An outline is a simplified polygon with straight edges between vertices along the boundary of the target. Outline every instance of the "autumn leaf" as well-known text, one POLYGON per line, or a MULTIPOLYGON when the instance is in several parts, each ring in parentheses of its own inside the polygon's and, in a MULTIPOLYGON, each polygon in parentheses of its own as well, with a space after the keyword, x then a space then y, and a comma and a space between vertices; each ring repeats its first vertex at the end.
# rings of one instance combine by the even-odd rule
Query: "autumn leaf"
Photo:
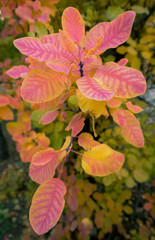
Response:
POLYGON ((66 193, 66 188, 63 182, 58 178, 51 178, 42 183, 35 193, 32 199, 32 203, 30 208, 29 215, 30 223, 33 229, 37 234, 41 235, 47 232, 57 224, 62 213, 64 206, 65 202, 63 197, 66 193))
POLYGON ((106 176, 113 173, 118 171, 122 166, 124 161, 124 157, 123 154, 116 151, 112 149, 108 146, 105 144, 101 144, 96 146, 84 153, 83 157, 82 158, 82 166, 83 168, 86 172, 87 173, 94 176, 106 176))

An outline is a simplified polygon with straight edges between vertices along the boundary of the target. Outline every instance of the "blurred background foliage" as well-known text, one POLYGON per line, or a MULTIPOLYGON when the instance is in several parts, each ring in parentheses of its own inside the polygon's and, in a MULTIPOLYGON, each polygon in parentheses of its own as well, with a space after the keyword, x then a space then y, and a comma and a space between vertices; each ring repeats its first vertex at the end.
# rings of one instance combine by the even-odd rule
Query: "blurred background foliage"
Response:
MULTIPOLYGON (((9 240, 27 240, 31 239, 50 240, 77 239, 92 240, 96 239, 113 240, 127 239, 136 240, 155 240, 154 217, 155 219, 155 194, 154 190, 155 182, 154 178, 155 174, 154 158, 155 154, 155 112, 154 108, 155 104, 155 58, 154 54, 155 44, 155 20, 153 0, 84 0, 74 0, 48 1, 51 2, 55 2, 55 17, 51 13, 47 24, 44 24, 40 21, 35 21, 34 26, 35 31, 31 31, 30 21, 21 26, 20 18, 16 13, 16 9, 21 4, 26 4, 24 0, 11 1, 3 0, 0 6, 4 8, 4 3, 7 10, 12 6, 10 15, 5 13, 5 17, 1 16, 0 21, 0 29, 1 33, 0 46, 1 50, 0 61, 0 85, 5 77, 5 71, 12 66, 21 64, 25 60, 12 44, 13 39, 24 36, 36 36, 40 38, 42 35, 58 31, 61 26, 61 16, 64 9, 69 6, 77 7, 84 19, 87 31, 99 22, 114 20, 118 15, 127 10, 134 10, 136 13, 136 17, 133 27, 132 33, 128 41, 116 49, 109 49, 102 56, 103 62, 112 61, 118 61, 125 56, 129 61, 127 65, 142 71, 147 81, 147 92, 142 96, 135 99, 135 103, 144 109, 144 112, 137 114, 141 124, 145 139, 145 147, 142 149, 135 148, 125 142, 120 134, 120 128, 110 119, 106 120, 102 117, 96 120, 95 126, 99 141, 109 144, 112 148, 123 152, 126 158, 124 166, 117 174, 113 174, 104 178, 92 177, 84 173, 81 167, 81 159, 74 154, 72 152, 64 168, 63 177, 65 183, 68 190, 66 197, 66 206, 59 223, 56 227, 44 236, 38 237, 31 229, 28 218, 28 209, 30 205, 32 196, 36 189, 37 185, 28 177, 28 163, 22 163, 16 151, 13 143, 5 128, 4 122, 1 122, 0 134, 0 193, 0 239, 9 240), (11 30, 4 34, 4 28, 11 28, 10 19, 15 19, 17 24, 15 30, 16 34, 12 34, 11 30)), ((60 119, 46 126, 37 123, 42 115, 38 110, 34 110, 31 115, 31 119, 33 127, 37 132, 45 132, 50 139, 52 148, 59 149, 62 145, 67 134, 64 130, 73 114, 71 110, 67 112, 68 120, 64 122, 60 119)), ((68 106, 73 110, 77 109, 77 103, 71 98, 68 102, 68 106)), ((87 131, 93 133, 92 127, 87 124, 87 131)), ((74 149, 79 151, 78 146, 75 142, 74 149)), ((13 91, 9 86, 6 93, 13 91)), ((0 87, 0 93, 4 91, 3 87, 0 87)), ((41 1, 41 4, 45 4, 46 1, 41 1)))

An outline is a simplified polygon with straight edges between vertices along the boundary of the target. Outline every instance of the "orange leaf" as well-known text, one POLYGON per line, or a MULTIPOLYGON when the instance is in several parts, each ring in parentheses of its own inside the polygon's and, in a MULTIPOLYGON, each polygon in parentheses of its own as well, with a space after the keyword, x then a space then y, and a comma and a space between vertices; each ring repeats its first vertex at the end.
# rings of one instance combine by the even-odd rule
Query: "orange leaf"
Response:
POLYGON ((83 38, 85 34, 85 31, 84 22, 79 12, 76 8, 70 7, 69 7, 65 9, 62 16, 62 26, 65 33, 75 42, 79 43, 83 38))
POLYGON ((81 133, 78 137, 78 144, 81 146, 86 150, 88 150, 98 145, 100 145, 100 143, 94 140, 91 134, 87 133, 81 133))
POLYGON ((128 109, 134 113, 139 113, 143 111, 143 109, 141 107, 134 105, 129 101, 125 103, 128 109))
POLYGON ((64 31, 60 30, 59 31, 59 36, 60 42, 63 48, 72 53, 76 50, 77 46, 75 44, 72 40, 73 39, 71 39, 66 35, 64 31))
POLYGON ((45 233, 49 231, 52 227, 54 227, 57 223, 58 222, 63 210, 65 202, 64 200, 64 196, 66 193, 66 188, 63 182, 58 178, 50 178, 40 185, 40 186, 35 193, 33 197, 32 202, 30 209, 29 216, 31 225, 33 229, 36 233, 40 235, 45 233))
POLYGON ((0 95, 0 107, 2 107, 8 105, 10 102, 8 97, 4 95, 0 95))
POLYGON ((14 116, 13 113, 9 107, 5 106, 4 107, 0 107, 0 119, 7 120, 13 120, 14 116))
POLYGON ((113 118, 113 119, 118 125, 123 126, 126 124, 126 118, 124 114, 124 110, 120 108, 112 108, 114 109, 110 109, 110 112, 113 118))
POLYGON ((89 174, 95 176, 106 176, 113 173, 118 171, 122 166, 124 161, 124 157, 123 154, 116 151, 112 149, 108 146, 105 144, 101 144, 97 146, 96 146, 84 153, 83 157, 82 158, 82 166, 85 171, 89 174))
POLYGON ((35 165, 44 165, 48 163, 50 161, 54 162, 58 162, 58 156, 57 152, 53 151, 55 150, 51 148, 49 148, 38 152, 34 155, 32 159, 32 163, 35 165))
POLYGON ((121 133, 125 140, 134 146, 140 148, 144 146, 144 139, 142 131, 140 125, 139 121, 136 118, 132 113, 127 110, 124 110, 123 112, 126 119, 126 123, 121 129, 121 133))
POLYGON ((120 106, 121 104, 121 100, 114 98, 111 99, 107 101, 107 106, 111 108, 116 108, 120 106))
POLYGON ((24 100, 31 103, 40 103, 49 101, 59 96, 63 91, 67 89, 68 85, 69 79, 66 75, 60 73, 56 73, 48 68, 46 71, 41 71, 36 69, 32 69, 27 75, 23 82, 21 89, 21 94, 24 100))

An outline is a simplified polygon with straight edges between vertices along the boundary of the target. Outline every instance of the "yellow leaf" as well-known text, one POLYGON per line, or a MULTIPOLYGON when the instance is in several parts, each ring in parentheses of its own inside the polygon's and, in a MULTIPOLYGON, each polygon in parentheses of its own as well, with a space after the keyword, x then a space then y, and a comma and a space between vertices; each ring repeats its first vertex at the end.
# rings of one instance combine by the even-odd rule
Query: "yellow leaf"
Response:
POLYGON ((112 149, 108 146, 105 144, 101 144, 99 145, 94 147, 86 152, 85 152, 82 158, 82 166, 83 168, 88 174, 96 176, 106 176, 110 174, 118 171, 122 166, 124 161, 124 157, 123 154, 116 151, 112 149))

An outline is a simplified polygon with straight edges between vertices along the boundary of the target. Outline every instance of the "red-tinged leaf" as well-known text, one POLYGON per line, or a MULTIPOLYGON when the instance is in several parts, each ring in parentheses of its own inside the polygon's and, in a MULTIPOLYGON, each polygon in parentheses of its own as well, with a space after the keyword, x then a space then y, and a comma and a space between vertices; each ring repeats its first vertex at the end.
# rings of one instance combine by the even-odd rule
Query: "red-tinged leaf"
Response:
POLYGON ((124 114, 124 110, 120 108, 113 108, 115 109, 110 109, 110 112, 112 116, 114 121, 119 125, 123 127, 126 123, 126 118, 124 114))
POLYGON ((120 106, 122 102, 121 101, 121 100, 114 98, 111 99, 107 101, 107 106, 111 108, 116 108, 120 106))
POLYGON ((62 213, 64 206, 65 202, 64 200, 64 196, 66 193, 66 188, 63 182, 58 178, 51 178, 42 183, 35 193, 33 197, 32 202, 30 209, 29 216, 31 225, 34 231, 39 235, 43 234, 47 232, 57 224, 62 213))
POLYGON ((65 75, 60 73, 56 73, 48 68, 46 72, 34 69, 32 69, 27 75, 23 82, 21 89, 21 95, 25 101, 32 103, 37 103, 48 102, 62 94, 64 90, 66 90, 70 82, 69 77, 65 75))
POLYGON ((134 105, 129 101, 125 103, 128 109, 134 113, 139 113, 143 111, 144 110, 140 107, 136 105, 134 105))
POLYGON ((119 59, 118 65, 120 66, 124 66, 128 63, 128 59, 124 58, 120 60, 119 59))
POLYGON ((0 107, 2 107, 8 105, 10 102, 8 97, 4 95, 0 95, 0 107))
POLYGON ((139 121, 136 118, 132 113, 127 110, 124 110, 124 115, 126 119, 126 123, 121 129, 121 133, 125 140, 131 144, 132 145, 136 147, 140 148, 144 146, 144 139, 142 131, 140 125, 139 121))
POLYGON ((14 117, 13 113, 9 107, 5 106, 4 107, 0 107, 0 119, 7 120, 13 120, 14 118, 14 117))
POLYGON ((46 112, 41 118, 39 122, 39 124, 44 124, 45 125, 50 123, 54 121, 59 114, 59 111, 55 110, 51 110, 51 111, 46 112))
POLYGON ((105 29, 106 29, 109 24, 108 22, 103 22, 101 23, 100 23, 96 25, 87 33, 85 41, 85 46, 86 50, 87 50, 91 49, 95 47, 97 43, 99 38, 104 36, 105 29))
POLYGON ((83 129, 84 125, 85 118, 82 117, 81 119, 81 115, 83 114, 79 113, 73 116, 65 130, 68 131, 71 129, 72 129, 72 136, 74 137, 83 129))
POLYGON ((103 101, 111 99, 114 95, 114 92, 105 90, 102 88, 100 86, 94 79, 88 76, 84 76, 76 81, 78 87, 80 91, 86 98, 91 99, 97 100, 99 101, 103 101))
POLYGON ((44 165, 48 163, 49 161, 58 162, 58 156, 57 152, 53 151, 55 150, 51 148, 49 148, 38 152, 35 154, 34 155, 32 158, 32 163, 35 165, 44 165))
POLYGON ((78 43, 84 38, 85 32, 84 22, 79 12, 76 8, 70 7, 69 7, 65 9, 62 16, 62 26, 64 31, 73 41, 78 43))
MULTIPOLYGON (((33 156, 32 160, 32 164, 31 162, 29 170, 29 175, 33 181, 34 181, 40 184, 47 180, 55 175, 55 170, 57 167, 59 163, 58 158, 58 153, 56 153, 51 156, 49 156, 49 152, 46 157, 46 159, 44 155, 42 159, 42 160, 46 160, 44 162, 39 165, 38 163, 36 166, 36 161, 33 165, 34 157, 37 153, 33 156)), ((48 150, 44 150, 42 151, 46 151, 48 150)))
POLYGON ((88 133, 81 133, 78 137, 78 144, 81 146, 86 150, 88 150, 98 145, 100 145, 100 143, 94 140, 92 135, 88 133))
POLYGON ((127 11, 121 14, 107 26, 104 32, 104 36, 103 41, 100 47, 97 51, 97 52, 95 53, 100 54, 109 48, 115 48, 126 41, 130 35, 132 29, 132 25, 134 21, 135 17, 135 12, 131 11, 127 11))
POLYGON ((45 46, 38 38, 32 37, 23 37, 25 38, 21 38, 14 40, 14 44, 17 49, 22 53, 40 61, 44 61, 49 59, 51 54, 51 50, 49 46, 45 44, 45 46))
POLYGON ((115 97, 124 98, 132 98, 140 95, 144 93, 146 89, 146 82, 144 77, 142 73, 139 71, 132 68, 123 66, 123 67, 118 65, 117 63, 112 62, 108 62, 101 68, 96 71, 93 77, 98 83, 101 87, 108 91, 112 91, 115 92, 115 97))
POLYGON ((15 79, 22 77, 23 79, 25 77, 28 71, 28 68, 26 66, 22 65, 18 66, 15 66, 8 70, 7 73, 9 76, 15 79))
POLYGON ((112 149, 108 146, 105 144, 101 144, 97 146, 96 146, 84 153, 84 154, 82 158, 82 166, 85 171, 89 174, 95 176, 106 176, 113 173, 118 171, 122 166, 124 161, 124 155, 112 149))

